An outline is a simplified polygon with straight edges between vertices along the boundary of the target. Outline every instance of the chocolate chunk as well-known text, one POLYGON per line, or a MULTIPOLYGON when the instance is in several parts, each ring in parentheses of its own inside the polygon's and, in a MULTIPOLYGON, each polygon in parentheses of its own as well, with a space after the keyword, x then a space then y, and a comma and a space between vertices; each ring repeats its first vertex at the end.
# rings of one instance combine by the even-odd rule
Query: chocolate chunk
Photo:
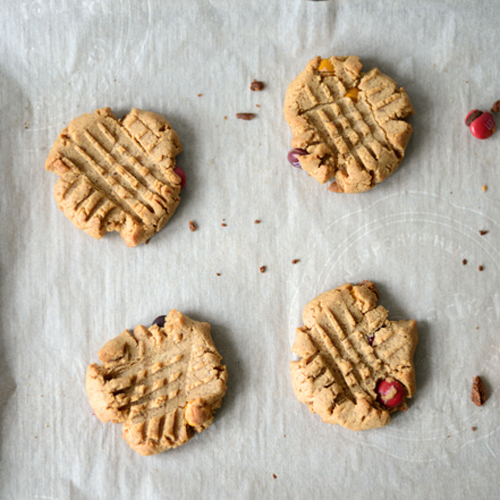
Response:
POLYGON ((195 231, 197 230, 197 226, 195 222, 193 221, 189 221, 189 229, 194 232, 195 231))
POLYGON ((473 382, 471 394, 471 401, 477 406, 482 406, 485 402, 487 398, 484 384, 480 376, 473 377, 473 382))
POLYGON ((255 114, 253 113, 236 113, 236 118, 249 121, 247 120, 252 120, 255 118, 255 114))
POLYGON ((261 266, 259 269, 261 273, 264 273, 266 270, 266 266, 261 266))
POLYGON ((152 325, 156 325, 160 327, 161 328, 165 325, 165 321, 166 317, 165 315, 161 315, 163 316, 158 316, 152 323, 152 325))
POLYGON ((255 80, 253 81, 252 81, 250 86, 250 90, 255 91, 261 91, 263 90, 265 86, 263 82, 255 80))
POLYGON ((466 265, 467 263, 467 259, 463 259, 462 262, 463 265, 466 265))
POLYGON ((489 231, 487 230, 479 230, 479 234, 482 236, 488 234, 489 231))
POLYGON ((491 109, 491 112, 496 113, 500 112, 500 99, 493 104, 493 105, 491 109))
POLYGON ((293 265, 297 264, 300 260, 298 259, 293 259, 292 262, 293 265))

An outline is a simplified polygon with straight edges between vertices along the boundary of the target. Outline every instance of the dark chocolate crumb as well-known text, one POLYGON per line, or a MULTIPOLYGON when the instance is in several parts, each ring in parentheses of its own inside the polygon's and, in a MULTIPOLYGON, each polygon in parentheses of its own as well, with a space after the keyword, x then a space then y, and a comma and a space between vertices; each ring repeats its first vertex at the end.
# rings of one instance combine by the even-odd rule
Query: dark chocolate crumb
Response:
POLYGON ((197 230, 197 226, 195 222, 193 221, 189 221, 189 229, 194 232, 195 231, 197 230))
POLYGON ((261 222, 261 220, 258 220, 258 219, 253 222, 256 224, 260 224, 261 222))
POLYGON ((489 231, 487 230, 479 230, 479 234, 482 236, 488 234, 489 231))
POLYGON ((149 244, 150 240, 151 239, 147 239, 145 242, 145 245, 149 244))
POLYGON ((481 264, 479 267, 478 265, 478 270, 481 271, 485 270, 484 269, 484 268, 481 264))
POLYGON ((276 474, 273 474, 273 478, 276 479, 277 479, 277 478, 276 474))
POLYGON ((252 120, 255 118, 255 114, 253 113, 236 113, 236 118, 249 121, 247 120, 252 120))
POLYGON ((222 224, 221 222, 221 226, 223 227, 227 227, 227 224, 223 222, 222 224))
POLYGON ((261 273, 264 273, 266 270, 266 266, 261 266, 259 269, 261 273))
POLYGON ((471 427, 471 429, 473 432, 477 430, 477 427, 471 427))
POLYGON ((251 82, 250 86, 250 90, 255 91, 261 91, 263 90, 265 86, 263 82, 255 80, 251 82))
POLYGON ((216 273, 217 276, 221 276, 221 273, 216 273))
POLYGON ((467 259, 463 259, 462 262, 463 265, 466 265, 467 263, 467 259))
POLYGON ((297 263, 301 261, 298 259, 293 259, 292 262, 293 265, 297 264, 297 263))
POLYGON ((473 377, 473 381, 471 395, 471 401, 477 406, 482 406, 485 402, 487 398, 484 384, 480 376, 473 377))
POLYGON ((500 112, 500 99, 493 104, 493 105, 490 111, 494 113, 496 113, 500 112))

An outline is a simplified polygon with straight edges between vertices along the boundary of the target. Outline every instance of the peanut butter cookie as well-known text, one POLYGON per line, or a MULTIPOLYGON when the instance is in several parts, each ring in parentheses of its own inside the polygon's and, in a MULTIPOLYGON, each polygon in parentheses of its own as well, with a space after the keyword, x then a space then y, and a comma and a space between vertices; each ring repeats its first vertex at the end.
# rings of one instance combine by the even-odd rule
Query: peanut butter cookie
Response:
POLYGON ((181 178, 175 171, 175 158, 183 150, 178 136, 166 119, 156 113, 143 111, 133 108, 123 119, 118 120, 109 108, 102 108, 74 119, 59 135, 46 161, 47 170, 54 172, 60 177, 55 186, 54 195, 58 206, 72 223, 95 238, 100 238, 108 231, 118 231, 128 246, 135 246, 146 241, 163 228, 175 211, 180 201, 181 178))
POLYGON ((317 57, 309 62, 304 71, 295 78, 287 90, 284 107, 284 116, 294 134, 288 159, 293 165, 301 168, 321 183, 334 180, 329 189, 336 192, 357 193, 369 190, 392 174, 398 167, 403 157, 413 129, 404 119, 415 112, 404 88, 398 88, 395 82, 375 68, 366 73, 361 71, 362 65, 357 56, 323 58, 317 57))
POLYGON ((212 423, 214 411, 219 408, 226 391, 227 372, 211 338, 209 324, 195 321, 173 309, 167 316, 157 318, 151 327, 137 326, 133 332, 126 330, 101 348, 99 358, 103 365, 91 364, 88 368, 86 378, 86 388, 90 403, 101 422, 123 423, 123 437, 134 450, 143 455, 151 455, 185 444, 197 432, 203 431, 212 423))
POLYGON ((383 306, 377 306, 378 293, 374 283, 364 282, 358 285, 346 284, 320 295, 307 304, 303 316, 304 326, 297 329, 292 351, 301 359, 290 364, 292 382, 296 397, 329 424, 339 424, 351 430, 365 430, 384 426, 391 420, 390 413, 396 410, 407 410, 405 400, 412 397, 416 389, 413 357, 418 338, 416 321, 391 321, 387 319, 388 312, 383 306))

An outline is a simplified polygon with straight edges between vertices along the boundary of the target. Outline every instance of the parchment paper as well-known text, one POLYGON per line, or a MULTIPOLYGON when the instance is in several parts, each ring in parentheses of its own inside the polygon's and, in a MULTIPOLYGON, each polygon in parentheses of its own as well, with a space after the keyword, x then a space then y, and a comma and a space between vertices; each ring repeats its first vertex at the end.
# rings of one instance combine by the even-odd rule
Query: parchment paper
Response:
POLYGON ((127 498, 282 499, 497 498, 499 487, 500 273, 499 132, 486 142, 474 139, 462 122, 470 109, 489 109, 498 95, 498 2, 440 1, 202 1, 18 1, 0 0, 1 201, 0 280, 0 498, 78 500, 127 498), (421 336, 416 356, 418 390, 408 412, 398 414, 387 428, 359 433, 324 424, 294 397, 289 376, 290 344, 306 303, 328 288, 365 279, 375 280, 392 319, 416 318, 421 336), (97 241, 73 227, 56 206, 52 192, 57 177, 45 171, 43 163, 58 133, 75 117, 107 105, 121 115, 133 106, 165 114, 181 137, 185 150, 177 160, 189 177, 177 214, 148 245, 130 249, 115 233, 97 241), (229 371, 228 392, 212 426, 179 449, 144 459, 130 449, 121 437, 121 426, 100 423, 93 415, 84 390, 86 365, 97 360, 98 348, 125 329, 149 322, 173 308, 212 325, 212 333, 229 371), (366 69, 377 66, 407 89, 417 113, 410 119, 415 131, 400 171, 370 192, 359 195, 335 195, 286 161, 291 134, 281 115, 286 86, 313 56, 359 54, 366 69), (479 409, 469 401, 473 376, 483 375, 490 399, 479 409), (249 91, 253 78, 266 82, 264 92, 249 91), (256 112, 254 121, 235 120, 237 112, 256 112), (195 233, 188 229, 190 219, 199 225, 195 233))

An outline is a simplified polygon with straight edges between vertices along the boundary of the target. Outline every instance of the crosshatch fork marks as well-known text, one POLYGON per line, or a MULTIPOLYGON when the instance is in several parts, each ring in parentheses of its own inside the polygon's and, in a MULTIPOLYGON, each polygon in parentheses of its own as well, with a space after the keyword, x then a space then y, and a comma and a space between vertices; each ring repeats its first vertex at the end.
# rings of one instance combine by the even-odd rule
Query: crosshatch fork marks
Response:
POLYGON ((403 157, 413 129, 404 119, 413 113, 413 108, 408 96, 403 88, 398 88, 395 82, 375 68, 366 73, 361 72, 362 66, 357 56, 348 57, 314 58, 289 86, 285 100, 284 115, 294 135, 291 146, 308 152, 297 157, 304 171, 322 183, 334 180, 329 189, 333 191, 353 193, 367 191, 384 180, 397 169, 403 157))
POLYGON ((109 108, 104 108, 77 118, 61 133, 50 153, 45 167, 61 176, 53 193, 60 208, 76 226, 96 238, 100 238, 108 231, 118 231, 130 247, 144 242, 161 229, 174 213, 180 200, 180 177, 174 172, 176 155, 183 149, 180 140, 167 121, 159 115, 134 109, 122 120, 117 120, 109 108), (75 179, 82 178, 79 186, 74 186, 75 179))
MULTIPOLYGON (((374 283, 364 282, 355 286, 347 284, 319 295, 306 306, 304 313, 304 326, 298 328, 292 350, 301 359, 291 362, 290 367, 295 394, 302 403, 307 404, 314 413, 318 413, 325 422, 342 425, 354 431, 378 427, 390 422, 390 410, 378 402, 377 385, 382 380, 396 379, 404 386, 407 397, 412 397, 415 390, 415 376, 413 364, 413 357, 418 337, 415 321, 391 321, 387 319, 387 309, 377 305, 378 295, 374 283)), ((403 404, 399 409, 405 409, 403 404)))
POLYGON ((173 309, 166 318, 164 328, 154 325, 149 328, 138 326, 133 332, 126 331, 106 344, 98 353, 103 365, 93 364, 89 366, 86 379, 87 394, 97 417, 103 421, 123 422, 124 437, 132 448, 143 454, 152 454, 183 444, 192 436, 194 431, 200 432, 211 424, 214 411, 219 407, 226 390, 227 373, 211 338, 209 325, 192 320, 173 309))

